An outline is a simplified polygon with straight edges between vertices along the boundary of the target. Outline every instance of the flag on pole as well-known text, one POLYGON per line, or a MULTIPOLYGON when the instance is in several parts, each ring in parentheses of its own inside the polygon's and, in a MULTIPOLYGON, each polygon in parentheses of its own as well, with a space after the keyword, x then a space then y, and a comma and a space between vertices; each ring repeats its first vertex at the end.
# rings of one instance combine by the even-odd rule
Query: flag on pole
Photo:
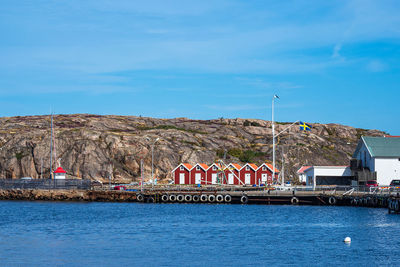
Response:
POLYGON ((299 124, 299 129, 305 132, 306 131, 311 131, 312 125, 310 124, 305 123, 300 121, 299 124))

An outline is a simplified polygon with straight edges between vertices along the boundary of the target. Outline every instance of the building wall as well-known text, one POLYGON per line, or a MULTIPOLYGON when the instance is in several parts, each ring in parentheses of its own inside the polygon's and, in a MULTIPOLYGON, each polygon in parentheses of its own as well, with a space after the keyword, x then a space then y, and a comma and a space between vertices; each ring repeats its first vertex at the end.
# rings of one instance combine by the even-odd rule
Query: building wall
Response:
POLYGON ((55 173, 54 175, 54 179, 66 179, 66 174, 64 173, 55 173))
POLYGON ((246 184, 245 181, 246 174, 249 173, 250 175, 250 184, 254 184, 256 183, 255 178, 256 180, 256 173, 251 167, 250 170, 246 170, 246 167, 245 167, 240 170, 240 180, 244 183, 242 184, 246 184))
POLYGON ((314 168, 310 168, 308 169, 304 172, 304 173, 306 177, 306 185, 309 186, 313 186, 314 184, 314 168))
POLYGON ((213 170, 213 167, 212 167, 208 169, 206 174, 207 184, 212 184, 212 174, 217 174, 217 181, 219 177, 220 181, 220 182, 226 184, 225 180, 224 182, 224 178, 222 172, 222 171, 217 170, 213 170), (218 178, 218 173, 222 173, 219 176, 218 178))
POLYGON ((389 185, 392 179, 400 179, 400 159, 398 158, 375 158, 375 170, 377 173, 377 183, 380 185, 389 185))
POLYGON ((317 176, 331 176, 335 177, 340 176, 351 176, 351 171, 349 167, 337 167, 333 168, 325 167, 327 168, 315 167, 311 167, 304 172, 306 176, 306 183, 308 186, 312 186, 316 184, 316 180, 315 180, 317 176))
POLYGON ((361 148, 356 156, 356 158, 360 160, 361 161, 361 165, 362 167, 370 169, 371 172, 375 171, 374 170, 374 166, 373 161, 369 152, 367 148, 364 143, 363 143, 361 148))
POLYGON ((184 173, 185 175, 185 184, 189 184, 189 178, 190 174, 189 170, 185 169, 187 168, 183 168, 183 171, 182 169, 181 171, 179 166, 174 172, 174 176, 173 174, 174 179, 174 183, 176 184, 180 184, 179 178, 180 174, 180 173, 184 173))
POLYGON ((201 175, 201 184, 207 184, 211 184, 211 180, 210 179, 209 183, 206 183, 206 177, 207 179, 206 172, 201 167, 200 170, 196 170, 196 165, 190 172, 190 179, 189 184, 195 184, 195 175, 196 173, 200 173, 201 175))
POLYGON ((234 168, 231 168, 231 170, 225 169, 224 171, 227 179, 229 180, 229 175, 230 173, 234 173, 234 175, 237 175, 233 177, 233 184, 236 185, 240 185, 240 183, 238 179, 236 178, 237 177, 240 179, 239 175, 239 171, 234 168))
POLYGON ((351 171, 349 167, 339 167, 337 168, 313 168, 314 170, 314 176, 351 176, 351 171))
POLYGON ((300 183, 306 183, 306 179, 307 177, 305 173, 302 173, 298 175, 298 176, 300 183))
POLYGON ((266 170, 262 170, 262 167, 258 169, 256 173, 256 184, 265 183, 267 183, 269 178, 270 180, 272 177, 272 173, 267 167, 266 170), (267 181, 262 181, 262 174, 267 174, 267 180, 267 181))

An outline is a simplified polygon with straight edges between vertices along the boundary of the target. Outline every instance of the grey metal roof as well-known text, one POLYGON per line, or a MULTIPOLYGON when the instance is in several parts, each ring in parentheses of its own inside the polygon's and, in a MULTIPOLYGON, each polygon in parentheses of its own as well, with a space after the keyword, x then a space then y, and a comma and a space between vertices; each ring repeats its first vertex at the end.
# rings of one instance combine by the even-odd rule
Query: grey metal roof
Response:
POLYGON ((357 147, 355 154, 356 154, 361 147, 362 142, 364 142, 368 149, 372 157, 396 157, 400 158, 400 137, 380 137, 362 136, 360 142, 357 147))

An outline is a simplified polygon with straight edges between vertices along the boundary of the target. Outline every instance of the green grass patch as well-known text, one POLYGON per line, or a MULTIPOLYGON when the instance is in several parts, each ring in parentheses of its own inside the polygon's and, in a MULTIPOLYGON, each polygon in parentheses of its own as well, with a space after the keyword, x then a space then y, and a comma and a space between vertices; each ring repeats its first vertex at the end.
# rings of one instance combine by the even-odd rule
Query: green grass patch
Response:
POLYGON ((257 122, 253 121, 245 120, 243 124, 243 126, 251 126, 262 127, 260 126, 262 125, 257 122))
POLYGON ((227 151, 228 154, 239 159, 242 162, 253 162, 254 159, 258 157, 266 156, 266 153, 258 151, 250 150, 242 150, 238 148, 234 148, 227 151))

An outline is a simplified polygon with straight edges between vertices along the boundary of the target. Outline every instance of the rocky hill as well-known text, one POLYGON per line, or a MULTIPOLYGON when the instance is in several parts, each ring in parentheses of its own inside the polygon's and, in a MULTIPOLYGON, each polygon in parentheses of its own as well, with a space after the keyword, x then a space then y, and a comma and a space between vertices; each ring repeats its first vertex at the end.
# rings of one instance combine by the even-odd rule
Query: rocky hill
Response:
MULTIPOLYGON (((171 178, 171 170, 181 162, 195 163, 199 162, 210 163, 225 157, 225 162, 253 162, 257 164, 266 161, 272 161, 272 145, 271 122, 252 119, 238 119, 192 120, 187 118, 159 119, 130 116, 104 116, 84 114, 54 115, 54 153, 69 176, 102 180, 107 182, 109 175, 115 182, 135 182, 140 176, 140 163, 143 158, 145 179, 149 179, 151 175, 151 145, 159 136, 160 140, 154 146, 154 168, 155 176, 165 180, 171 178)), ((277 167, 281 168, 281 161, 285 161, 286 176, 294 179, 296 170, 302 165, 308 164, 317 165, 347 165, 361 135, 381 136, 386 133, 380 131, 360 129, 336 124, 313 124, 312 133, 299 132, 298 126, 291 127, 289 132, 282 133, 277 139, 277 167)), ((28 116, 24 117, 0 117, 0 178, 18 178, 29 176, 34 178, 49 177, 50 163, 50 142, 51 130, 50 116, 28 116)), ((291 123, 277 123, 276 131, 280 132, 291 123)), ((54 163, 53 168, 58 164, 54 163)))

